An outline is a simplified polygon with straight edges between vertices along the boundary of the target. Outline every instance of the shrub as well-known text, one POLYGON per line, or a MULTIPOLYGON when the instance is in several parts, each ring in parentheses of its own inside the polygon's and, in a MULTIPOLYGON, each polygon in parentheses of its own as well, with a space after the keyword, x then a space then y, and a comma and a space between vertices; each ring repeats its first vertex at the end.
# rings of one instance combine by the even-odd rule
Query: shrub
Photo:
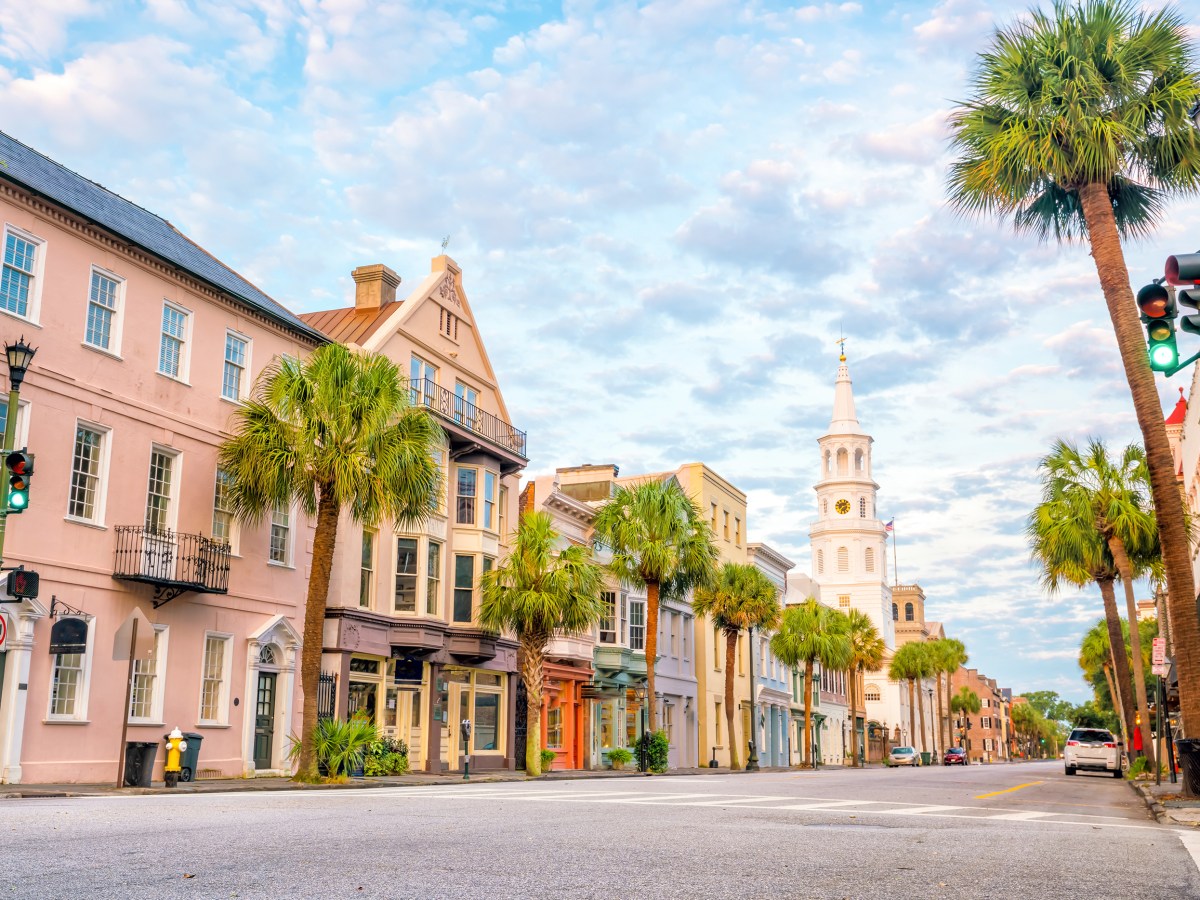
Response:
POLYGON ((1143 756, 1138 756, 1130 766, 1126 775, 1128 779, 1135 779, 1145 773, 1148 767, 1147 759, 1143 756))
POLYGON ((614 769, 619 769, 630 762, 633 758, 633 754, 628 749, 622 748, 615 748, 608 753, 608 758, 614 769))
POLYGON ((545 772, 550 770, 557 757, 557 752, 547 749, 542 749, 540 753, 541 772, 545 772))
POLYGON ((400 775, 409 772, 408 757, 408 748, 404 741, 385 737, 381 737, 370 744, 366 750, 363 766, 365 775, 372 776, 400 775))
POLYGON ((347 721, 335 719, 320 719, 313 732, 313 747, 319 766, 325 770, 331 778, 346 777, 363 765, 363 758, 368 747, 378 740, 378 732, 374 724, 361 717, 355 717, 347 721))
POLYGON ((648 734, 643 734, 638 743, 639 759, 641 754, 645 752, 646 767, 648 771, 661 774, 668 770, 669 739, 665 731, 661 730, 648 734))

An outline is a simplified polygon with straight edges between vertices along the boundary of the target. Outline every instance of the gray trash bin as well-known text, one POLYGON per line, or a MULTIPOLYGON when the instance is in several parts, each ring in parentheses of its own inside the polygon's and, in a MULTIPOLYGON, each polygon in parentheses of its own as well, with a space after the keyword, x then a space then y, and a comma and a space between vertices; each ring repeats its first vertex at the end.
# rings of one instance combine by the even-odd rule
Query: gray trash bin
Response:
POLYGON ((126 745, 124 776, 124 785, 132 787, 150 787, 152 783, 152 775, 158 746, 156 742, 129 741, 126 745))
POLYGON ((194 732, 187 732, 182 734, 188 748, 182 753, 180 781, 191 782, 195 780, 198 769, 198 763, 201 746, 204 736, 194 732))

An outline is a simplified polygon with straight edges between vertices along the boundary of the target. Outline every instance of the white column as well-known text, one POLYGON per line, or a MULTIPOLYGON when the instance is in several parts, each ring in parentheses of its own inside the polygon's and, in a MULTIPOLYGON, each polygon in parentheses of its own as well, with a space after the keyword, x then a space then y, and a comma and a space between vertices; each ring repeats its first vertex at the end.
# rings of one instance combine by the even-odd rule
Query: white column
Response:
POLYGON ((47 616, 47 610, 35 600, 24 600, 17 606, 0 611, 5 616, 8 629, 6 641, 7 654, 3 683, 0 687, 0 783, 20 784, 22 779, 21 757, 28 693, 28 687, 36 620, 47 616))

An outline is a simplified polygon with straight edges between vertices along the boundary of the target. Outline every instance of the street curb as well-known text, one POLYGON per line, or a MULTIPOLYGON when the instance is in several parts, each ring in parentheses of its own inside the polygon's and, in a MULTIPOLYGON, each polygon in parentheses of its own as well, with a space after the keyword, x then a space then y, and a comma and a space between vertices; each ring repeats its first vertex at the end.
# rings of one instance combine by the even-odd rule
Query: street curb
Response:
POLYGON ((1126 781, 1130 786, 1142 799, 1158 823, 1163 824, 1170 824, 1169 819, 1164 807, 1156 800, 1150 792, 1139 783, 1132 781, 1126 781))

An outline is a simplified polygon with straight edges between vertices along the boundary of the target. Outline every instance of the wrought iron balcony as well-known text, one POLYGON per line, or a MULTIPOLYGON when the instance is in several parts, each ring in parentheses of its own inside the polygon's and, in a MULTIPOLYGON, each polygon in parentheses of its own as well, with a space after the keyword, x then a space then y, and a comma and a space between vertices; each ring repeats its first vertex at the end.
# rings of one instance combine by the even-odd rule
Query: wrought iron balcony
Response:
POLYGON ((118 525, 114 528, 117 537, 113 578, 150 584, 155 588, 153 606, 157 608, 185 592, 227 594, 229 580, 230 548, 227 543, 197 534, 185 534, 166 529, 156 529, 139 526, 118 525))
POLYGON ((413 405, 422 406, 437 414, 445 420, 518 456, 523 461, 527 461, 526 433, 494 415, 478 409, 476 405, 459 396, 430 379, 421 379, 410 382, 410 398, 413 405))

